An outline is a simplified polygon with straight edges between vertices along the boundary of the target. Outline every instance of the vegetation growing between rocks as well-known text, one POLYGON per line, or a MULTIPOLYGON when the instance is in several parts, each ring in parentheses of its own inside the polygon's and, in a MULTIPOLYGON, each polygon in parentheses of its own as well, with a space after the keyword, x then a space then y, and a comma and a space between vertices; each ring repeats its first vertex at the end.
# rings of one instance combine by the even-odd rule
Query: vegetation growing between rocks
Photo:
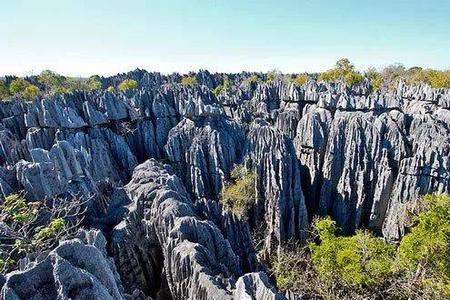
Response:
POLYGON ((363 81, 364 77, 362 74, 356 71, 354 66, 347 58, 343 58, 336 62, 335 68, 326 71, 322 73, 318 76, 318 81, 335 81, 343 78, 348 85, 352 85, 357 84, 363 81))
MULTIPOLYGON (((361 83, 365 77, 369 79, 373 90, 378 90, 383 87, 394 88, 399 79, 404 79, 410 85, 425 83, 434 88, 450 88, 450 70, 440 70, 418 67, 406 68, 400 64, 392 64, 378 71, 374 68, 370 68, 364 71, 357 71, 348 58, 339 59, 333 68, 318 74, 301 73, 287 76, 275 69, 268 72, 261 77, 255 74, 249 76, 241 81, 250 84, 263 82, 262 77, 266 82, 279 81, 291 81, 298 85, 304 85, 310 78, 328 82, 342 80, 349 86, 361 83)), ((50 70, 44 70, 40 74, 22 78, 14 77, 7 79, 0 79, 0 99, 14 98, 27 100, 31 100, 37 97, 41 97, 64 93, 70 93, 77 90, 85 91, 104 90, 113 92, 117 89, 124 91, 138 88, 138 82, 132 79, 125 79, 116 86, 107 79, 94 75, 87 78, 81 78, 64 76, 50 70)), ((232 84, 225 74, 222 83, 215 87, 212 91, 216 96, 230 89, 232 84)), ((193 75, 186 75, 181 78, 181 85, 192 86, 198 84, 197 78, 193 75)))
POLYGON ((217 96, 223 92, 223 91, 226 92, 230 89, 231 85, 228 76, 225 75, 223 81, 224 82, 213 89, 213 93, 217 96))
POLYGON ((187 86, 192 86, 197 84, 197 79, 193 76, 183 76, 181 80, 181 84, 187 86))
POLYGON ((307 83, 309 79, 309 76, 306 74, 300 74, 296 76, 292 81, 294 83, 298 85, 303 85, 307 83))
POLYGON ((138 86, 138 82, 136 80, 130 79, 125 79, 118 85, 119 89, 123 91, 132 90, 136 89, 138 86))
POLYGON ((414 299, 450 299, 450 196, 439 194, 437 195, 428 195, 423 198, 423 207, 413 219, 413 225, 397 246, 389 243, 366 231, 359 230, 352 236, 341 236, 335 222, 328 218, 316 219, 312 226, 314 234, 307 246, 287 245, 277 259, 271 262, 271 270, 280 290, 291 290, 297 293, 325 299, 341 299, 345 297, 353 299, 414 299))
POLYGON ((222 191, 221 197, 221 201, 226 209, 228 209, 232 211, 238 215, 244 218, 248 218, 248 215, 255 202, 255 183, 256 177, 255 173, 251 171, 247 171, 243 166, 237 166, 231 171, 230 178, 229 182, 225 185, 222 191))
POLYGON ((0 268, 3 273, 16 268, 18 261, 28 253, 34 252, 37 253, 52 249, 57 245, 59 241, 69 238, 74 237, 84 218, 85 210, 85 203, 79 199, 74 197, 68 200, 54 199, 48 203, 46 201, 32 202, 28 202, 22 193, 17 193, 6 196, 3 203, 0 207, 0 220, 2 223, 2 236, 3 242, 0 251, 0 268))

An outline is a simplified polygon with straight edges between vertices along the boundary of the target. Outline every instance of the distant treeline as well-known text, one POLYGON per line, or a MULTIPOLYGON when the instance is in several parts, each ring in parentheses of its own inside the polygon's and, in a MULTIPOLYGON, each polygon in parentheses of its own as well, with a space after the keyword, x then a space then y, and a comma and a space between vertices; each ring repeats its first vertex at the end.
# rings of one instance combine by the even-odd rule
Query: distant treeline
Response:
MULTIPOLYGON (((400 64, 394 64, 379 70, 373 68, 363 71, 357 71, 354 66, 346 57, 337 61, 334 67, 321 73, 310 74, 306 73, 285 75, 275 69, 265 74, 259 73, 251 74, 245 80, 249 82, 263 82, 279 80, 287 80, 303 86, 310 79, 321 81, 329 81, 344 80, 349 86, 361 83, 365 78, 369 79, 374 90, 382 88, 392 88, 399 79, 404 78, 409 85, 425 83, 434 88, 450 88, 450 70, 425 69, 418 67, 406 68, 400 64)), ((46 70, 35 76, 23 77, 8 76, 0 80, 0 99, 17 98, 29 100, 39 97, 63 93, 68 93, 77 90, 91 91, 96 90, 108 90, 112 92, 116 90, 125 90, 136 89, 140 83, 133 79, 125 79, 118 83, 109 81, 97 75, 86 78, 66 77, 50 70, 46 70)), ((239 83, 229 81, 228 77, 224 75, 223 83, 215 87, 212 91, 217 95, 231 86, 239 83)), ((192 74, 181 77, 179 83, 185 85, 194 85, 199 83, 192 74)))

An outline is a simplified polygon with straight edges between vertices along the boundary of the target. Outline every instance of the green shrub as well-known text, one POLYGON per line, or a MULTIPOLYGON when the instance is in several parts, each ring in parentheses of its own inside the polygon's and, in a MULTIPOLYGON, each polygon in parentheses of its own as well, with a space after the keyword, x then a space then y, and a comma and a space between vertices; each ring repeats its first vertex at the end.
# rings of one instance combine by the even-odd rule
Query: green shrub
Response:
POLYGON ((31 99, 36 98, 39 94, 40 91, 38 87, 34 85, 30 85, 26 87, 23 94, 26 99, 31 99))
POLYGON ((1 207, 2 213, 6 213, 7 217, 12 220, 19 223, 24 223, 32 218, 32 209, 26 201, 21 194, 11 194, 6 196, 3 204, 1 207))
POLYGON ((354 85, 359 84, 364 80, 364 76, 358 72, 350 72, 345 75, 345 80, 347 85, 351 86, 354 85))
POLYGON ((65 77, 54 72, 49 70, 43 70, 38 76, 38 82, 45 86, 50 90, 56 91, 57 90, 62 88, 64 84, 65 80, 65 77))
POLYGON ((193 76, 183 76, 181 80, 181 84, 187 86, 192 86, 197 84, 197 79, 193 76))
POLYGON ((269 81, 280 80, 282 75, 280 71, 275 69, 272 70, 267 73, 267 81, 269 81))
POLYGON ((318 79, 320 81, 335 81, 340 79, 344 79, 347 85, 353 85, 361 83, 365 77, 360 73, 355 71, 353 66, 347 58, 343 58, 336 62, 335 68, 326 71, 319 74, 318 79))
POLYGON ((254 172, 247 172, 243 167, 239 166, 231 171, 231 175, 230 182, 223 187, 221 196, 221 200, 225 208, 230 210, 242 217, 247 218, 250 210, 253 206, 255 202, 255 186, 256 176, 254 172))
POLYGON ((306 74, 300 74, 296 76, 292 81, 294 83, 298 85, 303 85, 307 83, 309 79, 309 76, 306 74))
POLYGON ((107 89, 108 92, 113 93, 115 90, 114 86, 109 86, 107 89))
POLYGON ((379 72, 374 68, 369 68, 366 72, 366 77, 369 78, 372 88, 375 91, 379 90, 383 85, 384 79, 381 73, 379 72))
POLYGON ((315 220, 314 226, 318 233, 320 240, 320 244, 310 243, 310 248, 312 261, 319 275, 324 281, 329 283, 336 282, 343 286, 352 286, 356 287, 367 286, 371 286, 382 283, 387 280, 394 272, 393 266, 395 261, 395 247, 365 231, 357 231, 355 235, 348 237, 336 235, 337 228, 334 221, 329 218, 315 220))
MULTIPOLYGON (((0 258, 0 270, 3 274, 4 270, 7 270, 14 266, 16 263, 17 262, 10 258, 0 258)), ((0 256, 4 256, 2 255, 0 255, 0 256)))
POLYGON ((251 83, 249 84, 254 83, 260 83, 262 81, 260 77, 258 75, 254 74, 244 80, 246 81, 244 82, 251 83))
POLYGON ((126 79, 120 83, 118 87, 119 87, 119 89, 123 91, 136 89, 138 86, 138 82, 136 80, 130 79, 126 79))
POLYGON ((229 77, 225 75, 223 80, 222 84, 217 86, 213 89, 213 93, 217 96, 223 91, 227 92, 228 91, 230 87, 230 83, 228 78, 229 77))
POLYGON ((296 249, 294 250, 285 250, 279 254, 275 261, 272 262, 271 273, 274 275, 277 286, 278 289, 282 291, 293 290, 297 291, 299 287, 298 285, 304 283, 304 279, 302 275, 306 272, 300 268, 306 254, 302 253, 301 249, 296 249))
POLYGON ((408 84, 426 83, 435 88, 450 88, 450 71, 443 71, 431 69, 422 69, 417 67, 415 68, 408 69, 405 75, 406 80, 408 84))
POLYGON ((24 93, 26 88, 31 84, 24 79, 22 78, 17 78, 12 81, 9 86, 9 90, 12 95, 20 95, 24 93))
POLYGON ((416 274, 419 267, 422 275, 422 283, 424 288, 439 291, 450 298, 450 196, 442 194, 426 195, 424 199, 425 210, 420 213, 414 218, 415 224, 409 233, 404 236, 400 243, 399 250, 399 256, 401 264, 412 274, 416 274))
POLYGON ((283 291, 290 290, 303 295, 308 299, 450 299, 450 196, 441 194, 426 195, 419 203, 423 203, 413 220, 412 227, 398 245, 390 244, 368 232, 360 230, 351 236, 338 235, 339 229, 329 217, 315 220, 312 225, 317 237, 310 240, 307 248, 284 248, 278 257, 268 263, 278 287, 283 291))
POLYGON ((213 89, 213 93, 217 96, 223 91, 223 86, 221 85, 219 85, 213 89))
POLYGON ((98 90, 102 88, 102 84, 99 76, 98 75, 94 75, 90 77, 89 78, 86 83, 87 89, 88 90, 98 90))
POLYGON ((9 91, 8 88, 5 83, 1 80, 0 81, 0 99, 2 99, 8 96, 9 95, 9 91))
POLYGON ((55 218, 57 219, 53 219, 47 227, 42 228, 36 233, 35 237, 34 237, 36 241, 41 241, 53 236, 60 232, 64 227, 66 223, 64 219, 60 218, 55 218))

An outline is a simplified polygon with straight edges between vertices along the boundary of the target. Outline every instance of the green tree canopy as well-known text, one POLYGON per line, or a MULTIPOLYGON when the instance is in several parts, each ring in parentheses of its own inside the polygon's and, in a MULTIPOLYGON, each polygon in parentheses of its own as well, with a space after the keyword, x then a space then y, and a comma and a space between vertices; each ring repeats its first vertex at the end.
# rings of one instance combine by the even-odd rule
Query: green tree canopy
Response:
POLYGON ((64 76, 60 75, 53 71, 49 70, 43 70, 38 76, 38 82, 45 86, 49 91, 59 91, 63 90, 63 87, 66 79, 64 76))
POLYGON ((23 93, 25 98, 30 100, 37 97, 38 96, 40 91, 38 87, 34 85, 30 85, 25 88, 24 93, 23 93))
POLYGON ((238 166, 231 171, 230 178, 229 182, 223 187, 221 195, 221 201, 224 205, 225 208, 229 209, 238 215, 242 217, 247 218, 250 210, 254 204, 256 195, 255 194, 255 190, 256 176, 254 172, 249 172, 243 166, 238 166))
POLYGON ((119 85, 119 89, 123 91, 132 90, 137 88, 138 86, 138 82, 136 80, 130 79, 124 79, 119 85))
POLYGON ((450 297, 450 197, 445 194, 433 194, 424 197, 424 209, 414 219, 415 224, 409 233, 404 236, 400 243, 399 250, 400 263, 410 272, 411 276, 416 276, 419 274, 423 288, 433 291, 438 291, 443 294, 448 300, 450 297))
POLYGON ((326 71, 320 74, 318 78, 319 81, 334 81, 340 79, 344 79, 347 85, 353 85, 358 84, 363 81, 364 77, 361 73, 355 71, 354 66, 346 57, 337 61, 334 68, 326 71))
POLYGON ((100 77, 97 75, 95 75, 88 78, 86 85, 87 83, 87 89, 90 90, 97 90, 102 88, 102 83, 100 77))
POLYGON ((282 74, 279 70, 273 69, 274 70, 270 70, 267 74, 267 81, 269 81, 280 80, 282 75, 282 74))
POLYGON ((183 76, 181 80, 181 83, 186 86, 192 86, 196 84, 197 84, 197 79, 193 76, 183 76))
POLYGON ((303 85, 307 83, 309 79, 309 76, 306 74, 299 74, 291 81, 294 83, 298 85, 303 85))
POLYGON ((25 89, 31 84, 22 78, 17 78, 13 80, 12 80, 9 86, 9 90, 12 95, 19 95, 25 92, 25 89))
POLYGON ((0 99, 2 99, 8 96, 9 95, 9 91, 7 86, 1 79, 0 81, 0 99))
POLYGON ((353 286, 360 287, 364 285, 376 285, 388 280, 390 275, 394 272, 393 266, 395 261, 395 247, 365 231, 357 231, 355 235, 349 237, 341 236, 337 236, 337 228, 335 222, 328 218, 315 220, 314 227, 318 233, 320 240, 320 244, 310 243, 312 261, 319 274, 325 282, 331 282, 335 281, 341 285, 346 286, 353 286))

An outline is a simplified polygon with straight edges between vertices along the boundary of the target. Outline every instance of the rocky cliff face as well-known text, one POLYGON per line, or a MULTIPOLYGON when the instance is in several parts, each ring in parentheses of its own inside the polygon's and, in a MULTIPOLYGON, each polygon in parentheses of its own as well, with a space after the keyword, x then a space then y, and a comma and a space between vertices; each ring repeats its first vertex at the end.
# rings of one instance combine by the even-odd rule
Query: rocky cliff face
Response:
MULTIPOLYGON (((232 86, 216 96, 210 90, 222 82, 222 75, 203 71, 195 74, 199 85, 185 86, 175 83, 180 76, 168 76, 137 70, 126 75, 139 82, 139 89, 122 93, 98 92, 80 92, 27 102, 7 101, 0 103, 0 189, 2 197, 24 189, 27 201, 41 201, 54 197, 77 195, 90 199, 84 227, 91 228, 89 232, 83 231, 78 239, 62 242, 58 247, 25 265, 22 269, 5 275, 2 291, 2 299, 28 299, 32 295, 40 299, 282 299, 295 297, 278 294, 259 262, 252 237, 257 229, 263 231, 264 239, 260 254, 274 255, 287 240, 305 240, 309 222, 315 215, 331 215, 345 231, 351 232, 360 227, 368 227, 389 239, 398 239, 404 232, 409 210, 414 210, 416 198, 427 192, 449 192, 450 118, 450 91, 426 86, 407 86, 401 81, 394 91, 372 91, 368 80, 357 86, 349 87, 342 83, 319 83, 311 81, 302 86, 283 81, 248 82, 246 73, 228 75, 232 86), (256 173, 256 197, 248 220, 223 209, 219 201, 222 188, 229 178, 231 170, 238 164, 256 173)), ((117 82, 126 77, 119 75, 104 80, 117 82)))

